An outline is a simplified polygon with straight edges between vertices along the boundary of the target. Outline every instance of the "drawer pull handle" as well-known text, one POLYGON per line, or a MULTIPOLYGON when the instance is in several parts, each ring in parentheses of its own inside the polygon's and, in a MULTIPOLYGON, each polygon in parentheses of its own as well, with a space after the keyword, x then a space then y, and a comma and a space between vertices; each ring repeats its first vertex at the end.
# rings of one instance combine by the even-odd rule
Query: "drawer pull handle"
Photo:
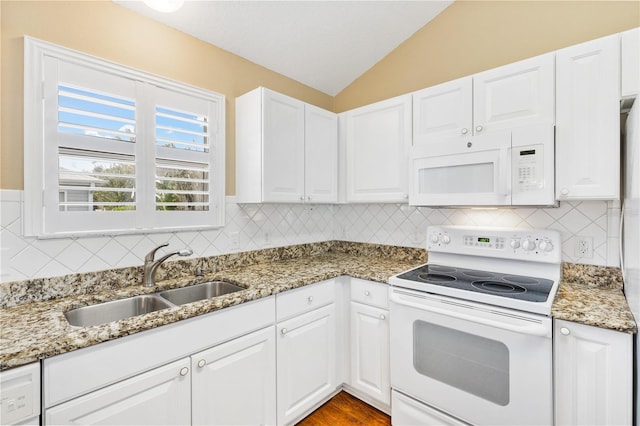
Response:
POLYGON ((202 359, 198 361, 198 367, 202 368, 206 365, 206 361, 203 359, 202 359))
POLYGON ((286 328, 282 328, 281 330, 281 334, 284 335, 287 333, 287 329, 286 328))
POLYGON ((370 293, 367 289, 364 294, 366 295, 364 296, 370 296, 370 293))
POLYGON ((186 367, 182 367, 184 368, 181 368, 179 373, 181 377, 182 376, 186 376, 189 373, 189 369, 186 367))
POLYGON ((313 296, 309 296, 308 298, 308 302, 313 302, 313 296))
POLYGON ((387 317, 383 314, 380 314, 379 318, 381 319, 379 320, 385 320, 386 318, 387 317))

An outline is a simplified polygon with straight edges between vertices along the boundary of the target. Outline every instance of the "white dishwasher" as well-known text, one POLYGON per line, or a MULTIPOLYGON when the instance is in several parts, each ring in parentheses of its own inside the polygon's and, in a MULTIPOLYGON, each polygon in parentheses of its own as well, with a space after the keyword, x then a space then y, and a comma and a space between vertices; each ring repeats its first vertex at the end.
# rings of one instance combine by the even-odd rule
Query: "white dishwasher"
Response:
POLYGON ((40 364, 37 362, 28 365, 0 372, 0 425, 40 425, 40 364))

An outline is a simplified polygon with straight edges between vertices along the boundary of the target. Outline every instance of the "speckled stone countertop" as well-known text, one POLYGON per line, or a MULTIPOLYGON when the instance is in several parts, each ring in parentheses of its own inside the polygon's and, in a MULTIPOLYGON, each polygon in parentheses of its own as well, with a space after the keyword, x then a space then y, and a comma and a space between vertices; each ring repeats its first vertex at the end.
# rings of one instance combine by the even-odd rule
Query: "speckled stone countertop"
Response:
MULTIPOLYGON (((167 262, 158 274, 156 287, 148 288, 141 285, 141 268, 125 268, 117 270, 0 284, 0 370, 5 370, 46 358, 175 322, 342 275, 387 283, 390 276, 426 262, 426 252, 422 249, 333 241, 204 258, 167 262), (80 307, 142 294, 146 294, 213 280, 224 280, 240 285, 245 290, 219 297, 150 313, 101 325, 81 328, 71 326, 64 317, 63 312, 80 307), (193 273, 196 267, 203 267, 208 272, 202 277, 195 277, 193 273)), ((564 264, 563 278, 551 312, 553 317, 634 334, 637 326, 621 291, 621 280, 618 269, 564 264)))
POLYGON ((563 278, 558 289, 552 308, 552 314, 553 318, 629 333, 637 333, 637 326, 622 290, 623 286, 623 280, 619 268, 605 267, 599 267, 591 265, 563 264, 563 278))
MULTIPOLYGON (((111 283, 99 284, 99 279, 84 280, 85 285, 73 290, 68 289, 69 283, 78 280, 76 276, 34 281, 30 283, 48 295, 32 294, 16 283, 4 285, 4 304, 9 307, 0 310, 0 371, 35 361, 150 329, 313 283, 343 275, 386 283, 390 276, 426 262, 425 250, 376 245, 332 242, 290 247, 285 251, 276 249, 208 258, 203 265, 209 273, 197 278, 191 272, 185 277, 185 271, 193 271, 195 265, 185 261, 167 262, 166 267, 174 277, 161 281, 151 289, 136 283, 125 286, 115 286, 111 283), (223 280, 234 283, 247 289, 235 293, 100 325, 82 328, 70 326, 62 313, 78 307, 214 280, 223 280), (51 294, 65 292, 64 297, 48 300, 51 294)), ((121 270, 121 278, 142 276, 134 271, 121 270)))

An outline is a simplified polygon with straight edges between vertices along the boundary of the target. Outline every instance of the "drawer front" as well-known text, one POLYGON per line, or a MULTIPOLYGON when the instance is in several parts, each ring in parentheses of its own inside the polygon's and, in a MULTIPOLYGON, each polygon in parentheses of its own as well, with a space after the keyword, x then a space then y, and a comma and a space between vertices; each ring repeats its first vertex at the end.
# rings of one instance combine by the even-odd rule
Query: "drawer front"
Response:
POLYGON ((361 303, 388 309, 388 293, 389 285, 381 283, 364 280, 356 278, 350 278, 350 287, 351 301, 355 301, 361 303))
POLYGON ((313 284, 300 288, 276 295, 276 317, 278 322, 315 309, 334 302, 335 298, 335 283, 333 279, 313 284))

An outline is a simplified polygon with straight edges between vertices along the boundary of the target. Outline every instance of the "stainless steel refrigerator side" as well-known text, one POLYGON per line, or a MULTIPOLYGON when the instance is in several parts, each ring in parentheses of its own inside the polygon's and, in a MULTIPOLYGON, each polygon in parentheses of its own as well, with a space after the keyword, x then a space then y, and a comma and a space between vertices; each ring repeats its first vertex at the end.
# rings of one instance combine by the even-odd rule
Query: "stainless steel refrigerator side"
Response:
MULTIPOLYGON (((627 117, 625 144, 624 149, 624 191, 623 214, 624 220, 622 236, 622 254, 624 274, 624 291, 630 307, 634 315, 636 322, 640 323, 640 102, 637 98, 627 117)), ((640 423, 640 393, 638 389, 640 382, 640 339, 635 338, 635 349, 636 364, 635 373, 635 421, 636 425, 640 423)))

